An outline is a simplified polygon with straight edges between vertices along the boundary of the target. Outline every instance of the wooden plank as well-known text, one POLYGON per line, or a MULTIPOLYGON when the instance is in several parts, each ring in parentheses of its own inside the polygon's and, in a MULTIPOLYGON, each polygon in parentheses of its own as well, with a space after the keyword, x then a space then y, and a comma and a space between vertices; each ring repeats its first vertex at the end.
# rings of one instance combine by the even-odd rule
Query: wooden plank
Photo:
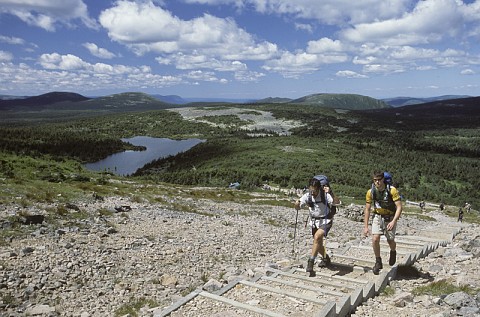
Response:
POLYGON ((221 296, 216 295, 205 291, 202 292, 198 294, 201 296, 217 301, 227 304, 231 306, 243 309, 249 311, 267 316, 274 317, 285 317, 284 315, 268 310, 264 309, 251 305, 250 305, 240 302, 221 296))
POLYGON ((217 295, 222 295, 230 290, 235 287, 242 278, 237 278, 232 281, 218 290, 214 292, 213 293, 217 295))
POLYGON ((359 278, 352 278, 344 276, 335 275, 331 275, 326 273, 320 272, 316 272, 316 276, 322 276, 335 279, 335 280, 339 280, 353 283, 358 284, 366 284, 370 281, 359 278))
MULTIPOLYGON (((426 244, 419 245, 415 244, 415 245, 397 243, 396 247, 398 251, 399 249, 416 250, 420 249, 426 244)), ((389 244, 386 242, 380 242, 381 249, 382 248, 389 248, 389 244)), ((373 248, 372 251, 373 253, 373 248)))
POLYGON ((336 311, 336 303, 334 302, 330 302, 323 306, 323 307, 318 313, 313 316, 315 317, 335 317, 337 316, 336 311))
POLYGON ((375 260, 367 259, 363 259, 352 256, 342 255, 336 254, 335 257, 336 258, 347 260, 351 260, 355 263, 361 262, 359 263, 365 263, 373 265, 375 264, 375 260))
POLYGON ((279 278, 264 276, 262 279, 276 283, 277 283, 297 288, 308 290, 310 291, 323 293, 335 296, 345 296, 346 294, 341 292, 325 289, 320 288, 306 285, 302 285, 298 283, 287 281, 280 278, 279 278))
POLYGON ((447 240, 444 238, 435 238, 418 235, 414 235, 416 236, 397 236, 398 238, 405 239, 411 241, 417 241, 418 243, 422 243, 420 241, 432 242, 437 242, 447 240), (419 241, 417 240, 421 240, 419 241))
MULTIPOLYGON (((354 248, 362 250, 371 250, 373 254, 373 250, 371 246, 351 246, 351 248, 354 248)), ((410 252, 412 251, 397 250, 397 254, 404 255, 412 253, 410 252)), ((389 253, 390 251, 389 247, 388 249, 384 248, 385 249, 381 249, 381 253, 389 253)), ((416 249, 418 249, 417 247, 416 249)))
POLYGON ((186 296, 184 297, 180 300, 174 303, 158 313, 156 309, 153 314, 156 317, 162 317, 170 315, 172 312, 178 309, 189 301, 193 299, 201 293, 201 288, 197 288, 197 289, 193 291, 186 296))
POLYGON ((328 302, 325 300, 318 299, 310 296, 300 294, 292 292, 282 290, 282 289, 271 287, 264 285, 243 280, 244 281, 240 281, 241 284, 247 285, 247 286, 256 288, 269 292, 287 296, 315 303, 322 305, 324 305, 328 302))
POLYGON ((410 240, 408 238, 406 239, 402 239, 405 237, 400 238, 396 237, 395 240, 396 243, 399 244, 415 245, 421 247, 423 247, 425 244, 425 242, 422 242, 410 240))
MULTIPOLYGON (((280 271, 280 275, 286 276, 292 278, 301 280, 316 284, 318 284, 339 288, 355 289, 356 287, 357 286, 343 285, 345 284, 336 283, 332 281, 326 281, 321 279, 317 279, 314 277, 310 277, 297 274, 288 273, 280 271)), ((296 267, 296 271, 299 272, 305 273, 303 269, 297 268, 296 267)))

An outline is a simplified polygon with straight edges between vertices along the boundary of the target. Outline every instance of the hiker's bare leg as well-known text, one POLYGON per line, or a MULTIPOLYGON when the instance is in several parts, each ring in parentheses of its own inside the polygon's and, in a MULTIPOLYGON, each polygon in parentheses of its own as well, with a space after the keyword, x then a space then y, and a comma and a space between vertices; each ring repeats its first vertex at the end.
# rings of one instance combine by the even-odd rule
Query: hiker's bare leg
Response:
POLYGON ((378 234, 373 234, 372 237, 372 244, 374 253, 376 258, 380 257, 380 235, 378 234))
POLYGON ((387 240, 388 244, 389 244, 390 248, 391 251, 395 251, 396 249, 396 244, 395 240, 387 240))
POLYGON ((322 229, 318 229, 315 234, 313 238, 313 243, 311 255, 314 257, 315 257, 320 253, 323 257, 324 251, 323 240, 324 232, 322 229))

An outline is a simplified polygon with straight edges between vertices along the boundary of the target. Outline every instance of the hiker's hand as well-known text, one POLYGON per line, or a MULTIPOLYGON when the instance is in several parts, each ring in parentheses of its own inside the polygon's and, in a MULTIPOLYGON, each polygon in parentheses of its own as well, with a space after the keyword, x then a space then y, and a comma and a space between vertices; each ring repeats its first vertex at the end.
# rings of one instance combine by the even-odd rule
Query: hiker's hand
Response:
POLYGON ((396 223, 396 220, 393 220, 387 224, 386 229, 389 231, 391 231, 394 227, 396 223))
POLYGON ((367 227, 365 227, 363 233, 366 238, 369 234, 369 228, 367 227))
POLYGON ((298 200, 297 199, 294 203, 294 208, 297 210, 301 209, 300 208, 300 201, 298 200))

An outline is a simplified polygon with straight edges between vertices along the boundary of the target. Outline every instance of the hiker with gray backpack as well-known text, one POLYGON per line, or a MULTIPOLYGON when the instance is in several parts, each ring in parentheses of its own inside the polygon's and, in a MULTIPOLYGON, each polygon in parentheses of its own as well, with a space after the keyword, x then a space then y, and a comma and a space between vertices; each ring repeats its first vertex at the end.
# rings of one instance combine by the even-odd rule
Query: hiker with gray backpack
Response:
POLYGON ((373 205, 373 214, 371 234, 372 234, 372 245, 376 260, 373 269, 373 273, 377 276, 383 267, 380 249, 380 239, 381 235, 385 235, 390 248, 389 261, 389 265, 392 266, 396 263, 396 248, 395 235, 397 222, 401 215, 402 211, 401 197, 397 188, 393 186, 391 175, 387 172, 374 171, 372 175, 373 177, 373 184, 366 194, 366 204, 364 214, 364 235, 369 236, 369 226, 370 212, 373 205))
POLYGON ((340 203, 331 190, 328 178, 323 175, 317 175, 310 179, 308 190, 295 202, 294 206, 297 211, 307 205, 309 209, 309 219, 313 240, 313 244, 310 257, 307 262, 306 271, 312 274, 315 261, 319 253, 322 257, 318 262, 319 267, 324 267, 330 265, 331 261, 323 244, 333 223, 333 217, 336 212, 336 205, 340 203))

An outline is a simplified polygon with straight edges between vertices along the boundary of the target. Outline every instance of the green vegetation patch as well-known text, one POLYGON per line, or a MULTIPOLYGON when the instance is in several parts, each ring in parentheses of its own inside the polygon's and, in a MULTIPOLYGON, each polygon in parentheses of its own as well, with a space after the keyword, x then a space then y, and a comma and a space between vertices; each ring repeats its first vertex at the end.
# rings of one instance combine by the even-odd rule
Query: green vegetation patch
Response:
POLYGON ((442 280, 433 282, 423 286, 416 287, 411 293, 416 296, 421 295, 426 295, 439 296, 446 295, 457 292, 463 292, 467 293, 471 295, 476 295, 480 289, 475 289, 467 285, 463 285, 457 286, 451 283, 446 280, 442 280))
POLYGON ((143 297, 139 298, 137 298, 131 297, 128 303, 127 303, 123 305, 115 311, 115 316, 130 316, 135 317, 139 316, 139 312, 141 308, 146 307, 151 308, 158 307, 158 303, 155 301, 151 299, 147 299, 143 297))

